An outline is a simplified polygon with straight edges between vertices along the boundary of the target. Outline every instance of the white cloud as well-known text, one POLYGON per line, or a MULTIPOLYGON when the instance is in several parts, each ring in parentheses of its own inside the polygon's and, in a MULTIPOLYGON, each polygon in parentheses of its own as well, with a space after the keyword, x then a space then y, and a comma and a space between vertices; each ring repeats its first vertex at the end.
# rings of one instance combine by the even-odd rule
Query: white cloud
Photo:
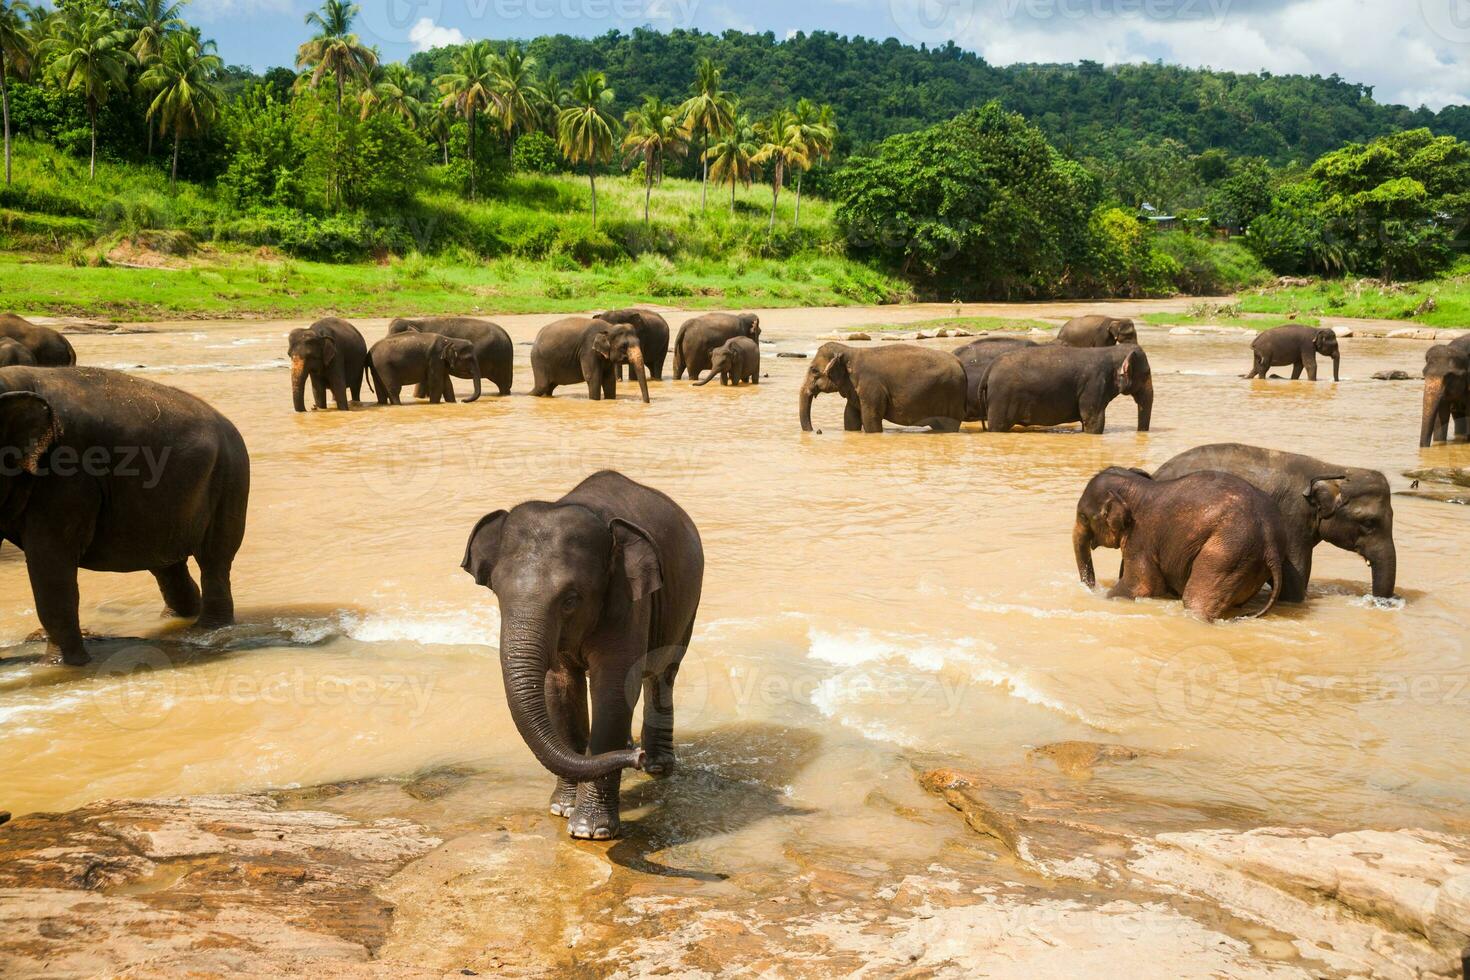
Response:
POLYGON ((416 52, 423 52, 438 47, 463 44, 466 39, 464 34, 457 28, 439 26, 431 18, 423 17, 411 26, 408 32, 408 39, 413 45, 416 52))

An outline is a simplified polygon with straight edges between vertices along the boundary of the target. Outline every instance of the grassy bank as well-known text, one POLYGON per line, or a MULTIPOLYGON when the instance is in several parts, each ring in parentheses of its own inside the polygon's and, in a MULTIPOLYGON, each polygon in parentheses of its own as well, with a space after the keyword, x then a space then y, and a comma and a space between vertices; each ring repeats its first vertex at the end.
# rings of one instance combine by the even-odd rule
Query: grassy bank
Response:
POLYGON ((1313 317, 1327 316, 1405 321, 1446 328, 1470 325, 1470 267, 1462 263, 1447 277, 1436 280, 1385 285, 1374 280, 1321 280, 1302 286, 1269 289, 1241 295, 1240 305, 1243 312, 1283 315, 1295 312, 1313 317))
POLYGON ((1055 329, 1055 325, 1037 319, 976 316, 966 317, 960 316, 929 319, 907 323, 880 324, 859 328, 864 331, 932 331, 961 328, 977 333, 994 332, 1025 332, 1035 329, 1051 331, 1055 329))
MULTIPOLYGON (((1257 314, 1248 314, 1238 310, 1239 304, 1235 304, 1231 307, 1221 308, 1207 304, 1203 306, 1197 305, 1182 313, 1152 313, 1142 316, 1142 322, 1157 326, 1215 326, 1234 327, 1260 331, 1287 323, 1285 315, 1257 314)), ((1299 314, 1292 322, 1304 326, 1315 327, 1320 324, 1319 318, 1299 314)))

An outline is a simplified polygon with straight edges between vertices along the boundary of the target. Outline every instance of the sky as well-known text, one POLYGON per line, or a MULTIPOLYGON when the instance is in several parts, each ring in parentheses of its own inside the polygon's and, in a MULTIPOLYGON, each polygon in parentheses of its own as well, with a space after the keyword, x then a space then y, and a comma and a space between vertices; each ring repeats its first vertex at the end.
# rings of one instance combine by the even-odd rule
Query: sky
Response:
MULTIPOLYGON (((523 37, 559 32, 587 36, 634 28, 769 31, 780 37, 819 30, 936 45, 952 40, 995 64, 1092 60, 1109 64, 1151 60, 1240 71, 1337 75, 1373 86, 1377 100, 1438 109, 1449 103, 1470 103, 1470 0, 361 0, 358 34, 393 61, 419 50, 469 39, 523 37)), ((303 19, 313 0, 193 0, 187 15, 217 41, 225 61, 261 69, 292 62, 296 48, 309 34, 303 19)))

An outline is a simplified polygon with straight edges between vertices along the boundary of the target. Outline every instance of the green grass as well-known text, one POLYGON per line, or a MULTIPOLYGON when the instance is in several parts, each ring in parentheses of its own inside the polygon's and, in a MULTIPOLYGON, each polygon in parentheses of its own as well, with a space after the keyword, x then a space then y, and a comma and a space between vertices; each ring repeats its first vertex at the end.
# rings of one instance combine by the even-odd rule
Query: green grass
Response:
POLYGON ((903 324, 894 323, 858 327, 853 329, 864 331, 898 331, 935 330, 943 328, 964 328, 976 332, 1025 332, 1035 329, 1052 331, 1056 325, 1033 319, 977 316, 968 317, 958 316, 924 320, 903 324))
POLYGON ((1371 280, 1324 280, 1300 287, 1276 288, 1241 295, 1240 302, 1244 311, 1279 315, 1294 312, 1312 315, 1408 321, 1438 327, 1460 327, 1470 325, 1470 269, 1460 267, 1444 279, 1386 286, 1371 280), (1433 298, 1433 309, 1429 309, 1426 300, 1433 298))
MULTIPOLYGON (((1235 327, 1261 331, 1286 323, 1284 316, 1275 315, 1269 316, 1237 316, 1213 314, 1198 315, 1187 313, 1152 313, 1143 315, 1142 320, 1146 323, 1158 326, 1214 326, 1235 327)), ((1299 325, 1314 327, 1318 326, 1320 321, 1315 317, 1299 315, 1293 322, 1299 325)))

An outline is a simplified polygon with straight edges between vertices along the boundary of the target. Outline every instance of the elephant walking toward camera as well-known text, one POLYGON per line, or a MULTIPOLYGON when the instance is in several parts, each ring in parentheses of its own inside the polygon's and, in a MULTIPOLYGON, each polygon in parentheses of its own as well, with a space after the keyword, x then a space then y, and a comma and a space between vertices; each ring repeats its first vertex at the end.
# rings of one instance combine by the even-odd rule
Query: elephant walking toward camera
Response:
POLYGON ((78 568, 107 572, 151 571, 169 610, 210 629, 233 623, 232 563, 244 537, 250 482, 250 458, 238 430, 213 408, 190 394, 119 372, 85 368, 0 368, 0 535, 24 551, 37 614, 47 635, 49 655, 71 666, 89 663, 79 622, 78 568), (186 564, 192 556, 202 576, 202 595, 186 564))
POLYGON ((1470 414, 1470 335, 1444 345, 1435 345, 1426 352, 1420 438, 1420 447, 1430 447, 1434 440, 1448 442, 1450 425, 1453 420, 1455 439, 1467 436, 1467 418, 1470 414))
POLYGON ((996 359, 986 375, 977 400, 985 405, 988 428, 993 432, 1007 432, 1016 426, 1053 426, 1080 421, 1085 433, 1098 434, 1104 433, 1107 406, 1120 395, 1132 396, 1137 406, 1137 431, 1149 431, 1154 394, 1149 362, 1142 349, 1132 344, 1101 348, 1079 348, 1051 345, 1013 350, 996 359))
POLYGON ((642 350, 635 328, 627 324, 612 324, 596 319, 569 317, 547 325, 538 333, 530 352, 534 381, 533 395, 550 398, 558 386, 586 382, 589 400, 616 399, 617 365, 629 364, 639 385, 643 403, 650 402, 642 350))
POLYGON ((1286 533, 1285 572, 1280 601, 1304 602, 1311 575, 1313 548, 1323 540, 1362 557, 1371 567, 1373 596, 1387 598, 1393 595, 1396 582, 1396 554, 1390 484, 1379 471, 1327 463, 1304 455, 1233 443, 1201 446, 1173 457, 1153 474, 1157 481, 1172 480, 1191 473, 1211 471, 1227 473, 1243 479, 1272 499, 1281 515, 1286 533))
MULTIPOLYGON (((664 317, 654 311, 642 309, 618 309, 597 314, 595 318, 611 324, 627 324, 634 327, 643 353, 645 368, 651 380, 663 381, 663 372, 670 345, 670 328, 664 317)), ((624 365, 617 366, 618 380, 625 378, 624 365)))
POLYGON ((483 516, 470 535, 461 567, 497 595, 501 617, 500 654, 507 700, 515 726, 540 763, 558 778, 549 806, 554 815, 569 817, 569 833, 577 839, 610 839, 620 831, 619 790, 622 769, 642 769, 659 779, 675 771, 673 692, 675 680, 690 641, 702 591, 704 556, 700 534, 686 512, 667 496, 610 470, 592 475, 556 502, 528 502, 483 516), (641 747, 630 749, 632 716, 641 690, 644 701, 641 747))
POLYGON ((471 342, 436 334, 407 331, 385 337, 373 345, 368 355, 368 366, 380 404, 401 405, 401 389, 407 385, 421 385, 431 404, 439 404, 441 400, 453 403, 456 399, 451 376, 472 379, 473 393, 465 402, 474 402, 481 396, 482 386, 478 360, 471 342))
POLYGON ((7 337, 18 342, 29 350, 37 366, 51 367, 62 366, 74 366, 77 362, 74 348, 64 335, 54 329, 34 324, 16 315, 0 313, 0 337, 7 337))
POLYGON ((1262 332, 1252 342, 1253 366, 1246 378, 1266 378, 1271 367, 1291 365, 1292 369, 1291 380, 1297 380, 1305 369, 1309 381, 1317 381, 1317 367, 1316 356, 1319 352, 1333 361, 1333 382, 1339 381, 1340 351, 1338 339, 1334 331, 1324 328, 1319 329, 1296 325, 1283 325, 1262 332))
POLYGON ((674 344, 674 380, 680 380, 687 370, 690 380, 694 380, 709 369, 711 352, 733 337, 743 336, 759 343, 761 332, 759 316, 747 313, 738 314, 712 313, 690 319, 681 326, 674 344))
POLYGON ((904 426, 925 426, 940 432, 958 432, 965 415, 965 373, 957 358, 947 352, 910 344, 890 344, 874 348, 857 348, 831 341, 820 348, 812 361, 799 394, 799 415, 802 431, 812 432, 811 405, 819 393, 839 393, 847 400, 845 430, 880 434, 885 420, 904 426))
POLYGON ((1095 315, 1072 318, 1059 331, 1057 342, 1065 346, 1078 347, 1102 347, 1120 344, 1138 344, 1136 326, 1132 319, 1095 315))
MULTIPOLYGON (((501 396, 508 396, 512 389, 514 348, 509 334, 501 327, 493 322, 465 317, 429 317, 416 319, 399 318, 392 321, 388 329, 388 336, 406 332, 434 334, 469 342, 478 361, 480 376, 494 385, 501 396)), ((425 393, 421 388, 414 393, 422 398, 425 393)))
POLYGON ((288 353, 291 360, 291 373, 293 404, 296 412, 306 412, 304 393, 307 380, 311 382, 315 407, 319 410, 327 409, 326 392, 331 390, 338 410, 350 411, 349 392, 352 402, 361 402, 361 388, 367 360, 367 345, 359 331, 348 321, 338 318, 324 318, 310 327, 293 330, 288 337, 288 353))
POLYGON ((986 418, 986 405, 983 393, 985 378, 991 366, 1000 356, 1013 350, 1038 346, 1033 340, 1015 336, 994 335, 980 338, 954 350, 954 355, 959 359, 966 376, 966 407, 965 422, 983 422, 986 418))
POLYGON ((717 376, 721 379, 722 386, 745 383, 760 384, 760 352, 758 343, 746 337, 735 337, 711 353, 711 367, 708 375, 695 383, 696 387, 706 385, 717 376))
POLYGON ((1122 549, 1123 569, 1108 597, 1135 599, 1179 596, 1190 613, 1211 622, 1253 598, 1268 581, 1273 589, 1269 600, 1257 616, 1268 614, 1282 595, 1285 570, 1286 533, 1280 513, 1270 498, 1238 477, 1216 472, 1194 473, 1169 481, 1156 481, 1143 472, 1113 467, 1098 474, 1089 483, 1078 502, 1072 540, 1080 579, 1089 589, 1097 586, 1091 553, 1097 547, 1122 549))

